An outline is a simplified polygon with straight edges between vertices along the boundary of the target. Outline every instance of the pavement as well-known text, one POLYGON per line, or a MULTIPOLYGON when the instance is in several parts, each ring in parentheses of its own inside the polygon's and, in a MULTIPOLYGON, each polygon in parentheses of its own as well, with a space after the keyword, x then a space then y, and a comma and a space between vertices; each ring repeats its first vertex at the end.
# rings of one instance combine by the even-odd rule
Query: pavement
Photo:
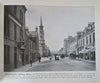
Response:
POLYGON ((95 64, 95 61, 91 60, 79 59, 82 61, 95 64))
POLYGON ((50 58, 42 58, 40 63, 37 61, 33 63, 32 64, 32 68, 30 64, 28 64, 19 68, 16 69, 11 72, 29 72, 44 71, 95 71, 96 69, 95 61, 84 60, 78 59, 71 59, 67 57, 66 58, 58 60, 54 60, 54 58, 51 60, 48 59, 50 58))
POLYGON ((79 60, 71 59, 67 58, 63 58, 65 59, 62 59, 58 61, 53 60, 51 61, 47 61, 45 62, 44 60, 44 62, 40 64, 35 67, 34 67, 27 71, 31 71, 29 72, 34 71, 95 71, 95 64, 86 62, 79 60))
MULTIPOLYGON (((25 72, 32 68, 33 67, 37 66, 39 63, 40 65, 39 61, 34 62, 32 63, 32 67, 31 68, 31 64, 27 64, 24 66, 22 66, 13 70, 12 72, 25 72)), ((49 58, 42 58, 41 61, 42 62, 49 60, 49 58)))

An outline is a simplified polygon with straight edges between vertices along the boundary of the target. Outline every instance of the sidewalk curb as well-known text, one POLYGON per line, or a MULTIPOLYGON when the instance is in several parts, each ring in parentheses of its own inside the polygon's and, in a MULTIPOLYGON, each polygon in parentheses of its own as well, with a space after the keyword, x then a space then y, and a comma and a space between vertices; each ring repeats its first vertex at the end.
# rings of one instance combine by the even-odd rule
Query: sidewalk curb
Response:
POLYGON ((85 62, 86 62, 95 64, 95 61, 86 60, 82 59, 78 59, 85 62))
POLYGON ((89 60, 79 59, 73 59, 76 60, 82 61, 95 64, 97 62, 89 60))

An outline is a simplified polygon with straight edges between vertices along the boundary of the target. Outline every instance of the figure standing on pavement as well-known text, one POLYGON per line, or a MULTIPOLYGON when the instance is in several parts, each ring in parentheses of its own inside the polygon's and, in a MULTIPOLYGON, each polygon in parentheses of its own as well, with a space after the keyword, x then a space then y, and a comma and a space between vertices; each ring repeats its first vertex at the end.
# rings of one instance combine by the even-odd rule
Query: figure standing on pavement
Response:
POLYGON ((32 58, 30 61, 31 66, 32 68, 32 58))
POLYGON ((39 55, 38 60, 39 58, 39 62, 41 62, 41 57, 39 55))
POLYGON ((52 54, 49 59, 52 60, 52 54))

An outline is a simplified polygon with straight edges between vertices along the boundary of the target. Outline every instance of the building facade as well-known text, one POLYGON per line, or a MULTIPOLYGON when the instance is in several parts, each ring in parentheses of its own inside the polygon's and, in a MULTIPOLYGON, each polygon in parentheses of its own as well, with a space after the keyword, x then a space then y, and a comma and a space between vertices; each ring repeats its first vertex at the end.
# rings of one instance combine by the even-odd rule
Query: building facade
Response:
POLYGON ((72 54, 77 55, 77 37, 73 37, 73 40, 70 44, 68 50, 68 55, 72 54))
POLYGON ((90 22, 89 21, 88 26, 86 26, 84 30, 76 33, 78 34, 74 37, 70 36, 68 38, 64 39, 64 48, 66 55, 70 56, 68 55, 72 54, 80 56, 79 57, 79 58, 91 60, 95 60, 95 23, 94 22, 90 22))
POLYGON ((46 44, 45 46, 45 49, 44 54, 45 52, 45 57, 47 57, 51 56, 51 53, 49 48, 46 44))
POLYGON ((75 36, 76 37, 69 36, 68 38, 64 39, 64 51, 66 56, 70 56, 70 54, 77 54, 77 48, 76 50, 77 46, 77 37, 75 36))
POLYGON ((38 28, 36 26, 36 31, 30 31, 30 54, 29 54, 33 62, 37 61, 39 56, 40 56, 39 49, 39 41, 38 32, 38 28))
POLYGON ((37 61, 40 56, 43 57, 47 57, 51 55, 49 54, 51 54, 49 49, 45 43, 44 36, 44 31, 42 21, 42 16, 40 19, 40 23, 39 30, 38 30, 37 26, 35 31, 28 31, 30 30, 26 27, 25 26, 25 14, 27 10, 25 6, 23 5, 13 5, 15 6, 11 5, 13 6, 5 6, 4 9, 4 71, 11 71, 16 68, 23 66, 30 63, 31 59, 32 59, 32 63, 33 62, 37 61))
POLYGON ((30 36, 29 29, 27 27, 25 30, 25 64, 29 64, 30 62, 30 36))
POLYGON ((77 43, 78 47, 77 50, 79 55, 80 53, 81 58, 92 60, 95 60, 95 23, 93 22, 89 22, 87 27, 85 27, 85 29, 83 31, 79 32, 77 32, 77 43))
POLYGON ((25 6, 20 5, 22 6, 20 6, 16 5, 18 6, 13 6, 14 5, 10 6, 4 6, 4 71, 10 71, 15 68, 20 67, 18 66, 24 65, 25 51, 24 45, 25 35, 25 14, 26 10, 25 6))

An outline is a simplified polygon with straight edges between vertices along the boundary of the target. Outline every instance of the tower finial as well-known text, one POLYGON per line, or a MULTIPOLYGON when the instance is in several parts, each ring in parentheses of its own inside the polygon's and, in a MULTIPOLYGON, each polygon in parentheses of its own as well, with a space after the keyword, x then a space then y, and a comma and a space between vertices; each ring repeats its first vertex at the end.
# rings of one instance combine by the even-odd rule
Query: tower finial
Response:
POLYGON ((40 25, 43 26, 42 19, 42 15, 40 18, 40 25))

